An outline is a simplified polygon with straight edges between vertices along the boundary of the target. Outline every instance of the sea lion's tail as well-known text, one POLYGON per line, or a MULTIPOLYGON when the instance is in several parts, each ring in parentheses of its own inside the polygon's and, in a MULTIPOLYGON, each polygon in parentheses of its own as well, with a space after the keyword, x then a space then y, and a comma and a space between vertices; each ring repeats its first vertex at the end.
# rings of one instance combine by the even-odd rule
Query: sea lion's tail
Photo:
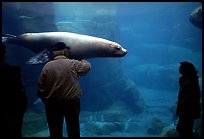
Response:
POLYGON ((16 36, 14 35, 8 34, 4 34, 3 32, 2 37, 2 43, 6 43, 7 42, 12 38, 16 38, 16 36))

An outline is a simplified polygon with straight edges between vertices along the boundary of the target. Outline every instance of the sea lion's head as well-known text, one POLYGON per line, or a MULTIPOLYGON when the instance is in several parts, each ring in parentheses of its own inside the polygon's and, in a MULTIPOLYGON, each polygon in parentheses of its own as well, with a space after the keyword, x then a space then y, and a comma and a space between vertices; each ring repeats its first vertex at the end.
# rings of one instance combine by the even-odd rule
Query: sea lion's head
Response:
POLYGON ((103 47, 101 51, 100 50, 100 54, 97 55, 100 55, 102 57, 122 57, 126 55, 127 54, 127 50, 122 47, 122 46, 115 42, 111 42, 111 41, 107 43, 102 46, 103 47))
POLYGON ((114 42, 113 42, 108 46, 110 50, 110 52, 111 50, 114 56, 112 57, 122 57, 126 55, 127 54, 127 50, 125 49, 120 45, 114 42))

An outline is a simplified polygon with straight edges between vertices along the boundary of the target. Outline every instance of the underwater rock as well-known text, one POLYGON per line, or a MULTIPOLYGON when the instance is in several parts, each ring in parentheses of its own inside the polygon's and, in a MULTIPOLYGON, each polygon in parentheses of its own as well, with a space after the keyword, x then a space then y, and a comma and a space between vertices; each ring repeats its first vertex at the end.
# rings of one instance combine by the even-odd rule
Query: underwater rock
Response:
MULTIPOLYGON (((143 99, 140 94, 139 90, 137 90, 135 84, 130 80, 124 77, 121 77, 117 79, 115 75, 111 76, 101 77, 99 76, 98 78, 94 77, 89 81, 94 83, 97 87, 92 88, 88 86, 85 87, 87 88, 83 90, 85 95, 81 97, 82 99, 82 109, 87 110, 95 111, 107 109, 108 107, 117 101, 123 101, 126 107, 126 108, 131 110, 136 114, 143 112, 146 106, 146 105, 143 99), (113 79, 104 79, 108 77, 114 77, 113 79), (96 79, 101 79, 98 81, 94 82, 95 80, 96 79), (103 82, 107 81, 107 83, 102 84, 103 82), (117 81, 112 81, 110 80, 114 79, 117 81), (96 85, 100 84, 102 85, 96 85)), ((90 84, 86 82, 86 86, 87 85, 91 85, 91 83, 90 84)), ((101 72, 101 75, 103 75, 103 72, 101 72)), ((115 72, 111 73, 114 74, 114 73, 115 72)))
POLYGON ((196 27, 202 29, 202 6, 198 6, 200 7, 195 8, 191 13, 189 17, 190 22, 196 27))
POLYGON ((176 132, 176 127, 174 123, 169 126, 167 127, 164 127, 161 133, 161 137, 179 137, 179 135, 177 131, 176 132))
POLYGON ((133 82, 134 80, 136 84, 141 85, 148 85, 144 87, 158 89, 176 90, 178 89, 178 85, 176 81, 178 80, 177 73, 178 75, 177 67, 174 65, 173 64, 167 67, 168 66, 163 66, 159 64, 140 64, 142 65, 132 66, 130 73, 133 74, 134 72, 133 82), (142 79, 137 77, 141 76, 142 78, 142 79))
POLYGON ((161 121, 159 117, 153 117, 151 122, 148 128, 147 127, 147 132, 150 134, 156 135, 154 134, 160 134, 163 128, 165 127, 163 122, 161 121))
POLYGON ((127 109, 123 101, 119 100, 121 101, 116 101, 106 109, 101 111, 94 111, 96 112, 90 111, 82 111, 80 117, 81 115, 80 121, 82 122, 86 122, 88 121, 97 122, 95 121, 100 122, 121 122, 126 121, 127 118, 134 115, 134 113, 130 110, 132 109, 127 109))
POLYGON ((118 99, 121 100, 123 100, 127 108, 131 109, 135 114, 137 114, 141 113, 145 110, 146 106, 146 104, 143 98, 141 97, 140 92, 136 87, 135 83, 131 80, 127 78, 124 77, 122 81, 121 82, 122 85, 124 85, 124 87, 125 88, 121 89, 121 94, 120 94, 118 99))
POLYGON ((133 117, 135 116, 133 112, 129 109, 126 109, 126 107, 123 101, 116 101, 115 103, 111 105, 108 109, 101 111, 94 112, 88 111, 82 111, 80 115, 80 123, 81 130, 83 135, 88 136, 92 135, 99 136, 114 134, 116 132, 124 132, 135 131, 135 127, 138 127, 138 124, 135 118, 133 117))
POLYGON ((24 116, 23 129, 22 128, 23 133, 23 137, 26 137, 31 136, 36 133, 43 131, 41 130, 46 130, 48 128, 46 119, 45 114, 46 113, 40 114, 38 114, 33 111, 30 109, 28 109, 24 116))
POLYGON ((176 109, 177 105, 175 104, 168 108, 169 112, 173 115, 172 116, 173 121, 177 119, 178 118, 176 114, 176 109))
POLYGON ((120 131, 120 125, 118 123, 110 122, 90 122, 85 125, 83 127, 89 130, 89 132, 93 133, 91 134, 100 135, 108 135, 112 133, 113 132, 120 131))

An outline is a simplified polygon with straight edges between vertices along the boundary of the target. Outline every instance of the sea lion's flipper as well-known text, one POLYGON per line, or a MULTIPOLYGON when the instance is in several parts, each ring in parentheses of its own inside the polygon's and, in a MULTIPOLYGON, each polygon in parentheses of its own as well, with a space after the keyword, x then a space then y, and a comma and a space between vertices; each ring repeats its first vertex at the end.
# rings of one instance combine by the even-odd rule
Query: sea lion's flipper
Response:
POLYGON ((36 55, 30 58, 26 63, 29 64, 42 64, 47 62, 51 59, 51 55, 50 51, 49 51, 46 49, 45 49, 36 55))
POLYGON ((7 34, 2 34, 2 43, 5 43, 9 41, 10 39, 15 38, 17 37, 15 35, 7 34))

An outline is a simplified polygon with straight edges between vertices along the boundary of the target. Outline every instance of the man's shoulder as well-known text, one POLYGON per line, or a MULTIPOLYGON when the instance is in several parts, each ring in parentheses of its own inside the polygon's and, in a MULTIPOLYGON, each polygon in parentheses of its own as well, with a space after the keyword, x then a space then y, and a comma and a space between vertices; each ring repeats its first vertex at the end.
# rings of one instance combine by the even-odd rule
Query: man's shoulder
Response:
POLYGON ((55 59, 55 58, 51 60, 46 63, 45 64, 43 68, 46 68, 51 66, 56 65, 56 63, 60 62, 58 60, 60 59, 55 59))

